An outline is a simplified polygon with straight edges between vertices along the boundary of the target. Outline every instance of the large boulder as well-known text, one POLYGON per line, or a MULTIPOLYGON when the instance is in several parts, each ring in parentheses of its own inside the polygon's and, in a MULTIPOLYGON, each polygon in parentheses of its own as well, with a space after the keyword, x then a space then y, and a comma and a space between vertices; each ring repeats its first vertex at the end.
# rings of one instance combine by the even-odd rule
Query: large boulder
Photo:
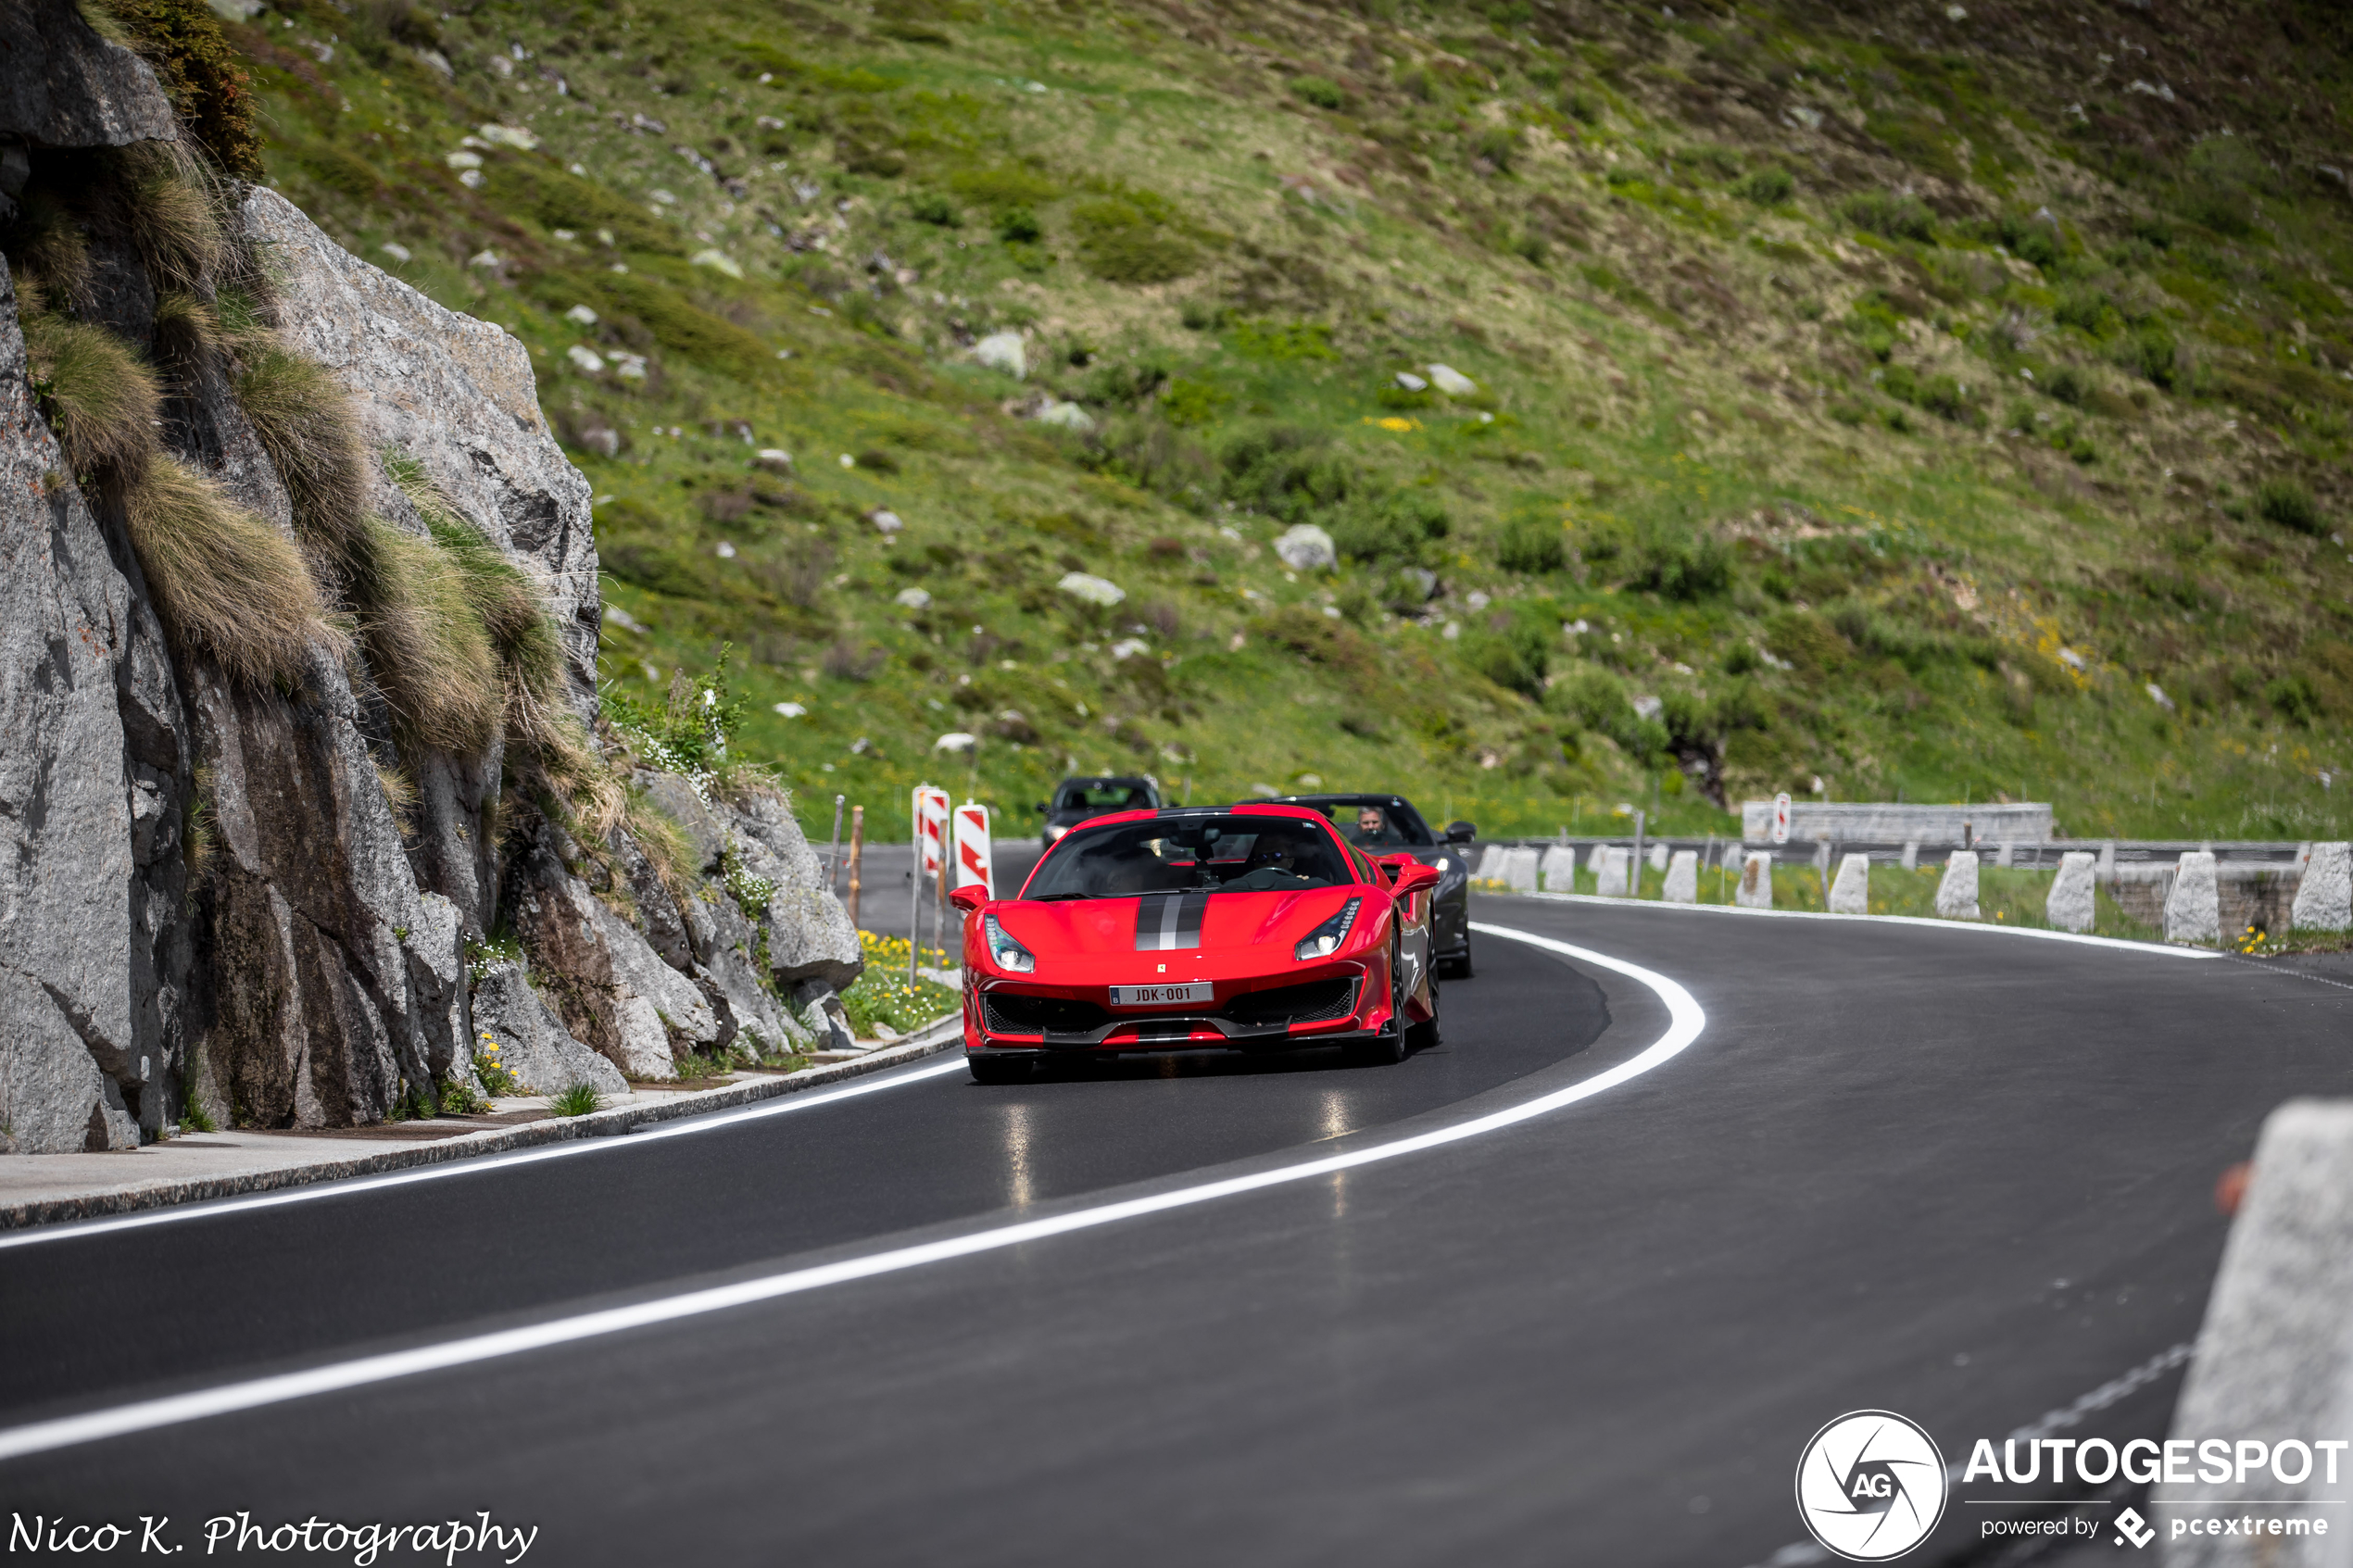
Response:
POLYGON ((477 1045, 499 1047, 495 1058, 517 1078, 525 1092, 552 1095, 583 1081, 610 1095, 627 1094, 629 1086, 619 1067, 573 1037, 530 982, 524 966, 510 963, 497 966, 474 986, 472 998, 477 1045))
POLYGON ((863 971, 863 956, 858 935, 839 899, 831 893, 818 861, 783 797, 762 793, 718 807, 747 877, 772 885, 762 909, 754 912, 766 923, 768 968, 776 989, 790 992, 813 984, 846 991, 863 971))
POLYGON ((94 515, 78 486, 55 482, 68 465, 31 395, 12 278, 0 261, 0 1146, 27 1151, 129 1147, 178 1115, 191 962, 184 832, 193 784, 183 710, 162 633, 114 515, 94 515))
POLYGON ((132 51, 99 37, 72 0, 23 0, 0 8, 0 138, 44 147, 122 146, 135 142, 177 140, 178 119, 152 69, 132 51))
POLYGON ((666 963, 639 933, 575 875, 566 861, 578 859, 577 847, 550 826, 535 836, 510 866, 506 899, 510 921, 531 958, 535 972, 569 1032, 635 1078, 659 1080, 675 1077, 674 1054, 678 1047, 719 1044, 720 1023, 708 1000, 692 980, 666 963))
POLYGON ((205 1013, 203 1082, 216 1117, 271 1126, 341 1126, 380 1120, 398 1101, 403 1080, 421 1087, 463 1055, 466 1040, 452 1030, 463 1017, 446 994, 454 933, 424 906, 339 661, 328 648, 314 646, 300 691, 289 694, 234 686, 207 663, 195 664, 188 675, 214 841, 198 938, 210 985, 205 1013))
MULTIPOLYGON (((353 396, 362 439, 371 451, 391 446, 408 454, 459 511, 519 560, 544 592, 566 647, 573 696, 583 719, 593 714, 600 609, 589 483, 563 455, 540 416, 528 349, 501 328, 441 307, 406 283, 344 250, 276 192, 254 186, 245 194, 241 215, 246 238, 267 249, 284 330, 296 347, 327 366, 353 396)), ((372 503, 388 517, 408 512, 406 497, 379 471, 372 503)))

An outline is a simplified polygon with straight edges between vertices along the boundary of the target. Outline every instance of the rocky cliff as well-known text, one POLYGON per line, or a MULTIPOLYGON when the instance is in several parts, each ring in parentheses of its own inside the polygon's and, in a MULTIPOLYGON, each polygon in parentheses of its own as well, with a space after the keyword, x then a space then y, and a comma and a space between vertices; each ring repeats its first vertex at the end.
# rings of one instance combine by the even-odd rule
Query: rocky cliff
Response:
POLYGON ((236 178, 186 127, 220 124, 236 106, 169 97, 154 67, 207 23, 194 7, 167 41, 103 38, 64 0, 0 11, 0 1150, 31 1152, 135 1147, 187 1120, 315 1128, 425 1112, 512 1083, 540 1090, 673 1076, 680 1055, 765 1057, 790 1049, 860 966, 858 942, 781 798, 714 742, 685 773, 661 766, 673 753, 599 717, 594 678, 599 612, 589 490, 542 423, 527 351, 499 329, 447 309, 337 247, 282 196, 236 178), (509 1066, 484 1073, 474 1047, 487 1039, 509 1066))

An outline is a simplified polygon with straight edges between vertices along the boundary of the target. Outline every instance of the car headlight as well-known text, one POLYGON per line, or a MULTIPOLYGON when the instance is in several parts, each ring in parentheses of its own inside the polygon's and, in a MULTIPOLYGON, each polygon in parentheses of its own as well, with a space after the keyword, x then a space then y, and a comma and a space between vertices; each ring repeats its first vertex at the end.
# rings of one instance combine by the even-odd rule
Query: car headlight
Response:
POLYGON ((985 918, 985 934, 988 956, 999 968, 1012 972, 1027 973, 1035 971, 1035 956, 1005 932, 993 913, 985 918))
POLYGON ((1362 902, 1361 898, 1351 898, 1341 910, 1319 926, 1295 947, 1295 960, 1305 961, 1327 957, 1339 949, 1351 931, 1362 902))
POLYGON ((1050 844, 1057 842, 1070 832, 1069 827, 1063 825, 1051 825, 1046 828, 1044 835, 1046 842, 1050 844))

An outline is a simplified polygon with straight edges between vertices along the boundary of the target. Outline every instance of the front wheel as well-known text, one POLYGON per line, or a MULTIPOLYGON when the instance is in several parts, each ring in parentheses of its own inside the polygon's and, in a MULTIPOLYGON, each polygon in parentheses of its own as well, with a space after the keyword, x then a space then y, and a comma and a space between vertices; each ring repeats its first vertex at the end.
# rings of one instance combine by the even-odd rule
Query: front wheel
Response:
POLYGON ((967 1066, 974 1083, 985 1085, 1009 1085, 1026 1082, 1031 1077, 1031 1064, 1027 1060, 967 1055, 967 1066))
POLYGON ((1440 987, 1434 978, 1429 986, 1431 1016, 1428 1021, 1409 1025, 1405 1043, 1410 1050, 1418 1051, 1432 1048, 1443 1043, 1440 1014, 1440 987))

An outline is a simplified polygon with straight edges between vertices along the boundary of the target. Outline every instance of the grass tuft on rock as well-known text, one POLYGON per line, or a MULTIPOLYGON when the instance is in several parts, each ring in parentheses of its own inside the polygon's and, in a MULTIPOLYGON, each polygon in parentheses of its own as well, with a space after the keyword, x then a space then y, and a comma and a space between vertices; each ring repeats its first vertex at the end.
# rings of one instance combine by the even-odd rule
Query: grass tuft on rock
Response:
POLYGON ((69 467, 78 474, 109 474, 134 483, 147 466, 154 445, 159 391, 155 375, 129 345, 102 328, 48 313, 28 314, 22 322, 33 389, 62 445, 69 467))
POLYGON ((228 244, 204 169, 193 154, 169 144, 144 144, 125 154, 129 228, 153 283, 159 288, 195 289, 219 271, 227 255, 228 244))
POLYGON ((490 641, 469 596, 466 573, 432 538, 409 534, 379 518, 369 518, 368 574, 381 589, 360 618, 370 668, 406 740, 451 752, 473 752, 484 748, 498 733, 505 696, 490 641))
POLYGON ((233 502, 215 482, 169 456, 156 456, 122 497, 131 541, 165 627, 182 654, 212 658, 232 679, 257 688, 291 686, 299 681, 314 641, 337 642, 298 548, 261 519, 233 502))
POLYGON ((342 594, 362 610, 377 604, 385 588, 372 574, 378 559, 368 510, 365 463, 346 391, 324 366, 271 342, 256 345, 233 380, 235 395, 291 496, 297 534, 334 570, 342 594))

